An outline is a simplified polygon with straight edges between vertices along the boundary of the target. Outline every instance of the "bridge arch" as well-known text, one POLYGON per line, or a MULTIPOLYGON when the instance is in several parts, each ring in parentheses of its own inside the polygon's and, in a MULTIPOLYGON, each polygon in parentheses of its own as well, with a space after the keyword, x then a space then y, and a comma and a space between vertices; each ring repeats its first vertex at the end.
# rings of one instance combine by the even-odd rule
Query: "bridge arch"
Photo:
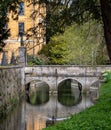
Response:
POLYGON ((40 82, 44 82, 49 86, 51 85, 47 84, 49 83, 44 80, 40 79, 37 77, 35 78, 29 78, 25 83, 26 86, 27 84, 32 82, 35 81, 40 82))
POLYGON ((74 86, 78 87, 79 90, 82 91, 82 83, 78 80, 74 78, 70 77, 66 77, 68 78, 64 78, 60 80, 59 79, 58 86, 59 88, 59 85, 63 82, 67 80, 71 80, 71 85, 75 85, 74 86), (77 85, 78 86, 76 86, 76 85, 77 85))
POLYGON ((64 81, 70 79, 76 82, 76 83, 80 83, 82 85, 81 81, 78 80, 78 79, 71 77, 65 77, 67 78, 62 78, 62 79, 58 81, 58 85, 59 84, 64 81))
POLYGON ((31 86, 30 87, 31 82, 35 82, 34 81, 38 83, 38 84, 41 83, 45 83, 49 88, 50 90, 50 85, 45 81, 38 79, 31 79, 33 80, 29 80, 29 81, 25 83, 25 90, 28 91, 29 91, 29 90, 31 86))

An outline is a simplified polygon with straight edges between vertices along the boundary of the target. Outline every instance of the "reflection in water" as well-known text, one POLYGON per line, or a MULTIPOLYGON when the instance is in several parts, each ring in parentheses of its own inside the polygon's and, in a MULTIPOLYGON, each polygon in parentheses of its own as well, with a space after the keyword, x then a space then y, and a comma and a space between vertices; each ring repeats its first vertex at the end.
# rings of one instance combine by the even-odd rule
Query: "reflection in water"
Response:
POLYGON ((24 102, 23 102, 17 106, 15 107, 17 108, 12 111, 14 112, 9 113, 8 117, 4 120, 3 119, 0 123, 0 130, 25 130, 25 128, 24 121, 25 123, 24 116, 25 116, 24 113, 25 115, 24 111, 25 113, 24 108, 24 102))
MULTIPOLYGON (((56 95, 50 95, 49 97, 49 93, 45 89, 43 86, 43 92, 40 87, 39 95, 36 90, 35 92, 37 93, 31 92, 29 92, 29 94, 27 97, 27 101, 23 100, 17 107, 9 117, 5 120, 0 123, 0 130, 41 130, 50 124, 53 124, 57 122, 58 121, 65 119, 71 115, 72 114, 79 112, 87 107, 88 107, 94 104, 90 101, 90 96, 88 95, 87 97, 81 94, 78 89, 71 86, 68 88, 67 86, 67 88, 63 86, 62 87, 67 89, 65 90, 64 88, 63 91, 61 91, 61 84, 58 88, 59 92, 58 96, 56 95), (66 100, 66 104, 65 102, 66 100), (68 93, 70 94, 67 94, 68 93)), ((69 81, 66 82, 68 83, 64 82, 68 85, 68 84, 70 85, 69 81)))
POLYGON ((78 85, 77 90, 74 89, 71 84, 71 79, 68 79, 64 81, 59 84, 58 89, 58 101, 62 104, 67 106, 71 106, 75 105, 81 101, 82 99, 81 91, 80 90, 78 85))
POLYGON ((39 105, 45 103, 49 100, 49 86, 43 82, 39 82, 38 85, 36 82, 32 82, 32 84, 31 82, 29 87, 31 88, 27 91, 29 92, 26 94, 26 98, 27 102, 28 102, 33 105, 39 105))
POLYGON ((49 95, 46 91, 44 94, 44 92, 40 90, 41 91, 36 91, 30 94, 31 95, 27 94, 26 93, 26 98, 27 102, 28 102, 33 105, 40 105, 47 102, 49 99, 49 95))

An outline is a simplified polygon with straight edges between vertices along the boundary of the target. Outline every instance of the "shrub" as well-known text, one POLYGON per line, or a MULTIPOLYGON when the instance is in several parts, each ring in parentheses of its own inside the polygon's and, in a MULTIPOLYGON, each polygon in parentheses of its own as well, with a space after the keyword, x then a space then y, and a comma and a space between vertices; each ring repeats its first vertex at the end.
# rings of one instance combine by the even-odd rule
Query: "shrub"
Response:
POLYGON ((33 55, 28 55, 27 57, 27 61, 28 65, 32 65, 30 66, 35 65, 41 65, 45 64, 44 60, 42 58, 31 56, 33 55))
POLYGON ((107 82, 110 80, 111 80, 111 71, 105 71, 102 76, 103 76, 104 81, 107 82))

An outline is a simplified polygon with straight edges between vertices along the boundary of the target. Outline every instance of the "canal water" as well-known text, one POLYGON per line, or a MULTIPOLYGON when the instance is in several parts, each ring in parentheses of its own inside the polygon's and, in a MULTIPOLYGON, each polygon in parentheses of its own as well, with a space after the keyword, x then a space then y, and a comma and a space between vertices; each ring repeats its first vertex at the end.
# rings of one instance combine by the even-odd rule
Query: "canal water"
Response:
POLYGON ((58 94, 50 94, 49 92, 49 88, 47 85, 41 84, 39 82, 39 85, 36 83, 35 82, 30 85, 30 90, 27 92, 26 97, 25 99, 20 102, 13 111, 14 112, 9 113, 8 117, 0 123, 0 130, 41 130, 46 127, 50 125, 54 125, 55 123, 59 122, 68 118, 70 118, 71 115, 79 112, 94 104, 92 100, 92 98, 90 94, 82 94, 80 90, 77 86, 78 85, 72 86, 72 85, 70 80, 66 80, 68 81, 65 81, 58 86, 58 94))

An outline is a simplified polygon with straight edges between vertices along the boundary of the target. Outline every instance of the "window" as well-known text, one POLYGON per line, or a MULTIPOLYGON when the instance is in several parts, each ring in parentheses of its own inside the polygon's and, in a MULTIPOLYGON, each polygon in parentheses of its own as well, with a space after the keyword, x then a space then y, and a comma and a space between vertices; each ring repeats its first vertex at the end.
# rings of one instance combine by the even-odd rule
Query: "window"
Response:
POLYGON ((19 15, 24 15, 24 2, 19 2, 19 7, 18 5, 19 9, 18 11, 19 15))
POLYGON ((19 36, 22 32, 23 35, 24 31, 24 23, 22 21, 21 24, 20 22, 18 26, 19 30, 19 36))

